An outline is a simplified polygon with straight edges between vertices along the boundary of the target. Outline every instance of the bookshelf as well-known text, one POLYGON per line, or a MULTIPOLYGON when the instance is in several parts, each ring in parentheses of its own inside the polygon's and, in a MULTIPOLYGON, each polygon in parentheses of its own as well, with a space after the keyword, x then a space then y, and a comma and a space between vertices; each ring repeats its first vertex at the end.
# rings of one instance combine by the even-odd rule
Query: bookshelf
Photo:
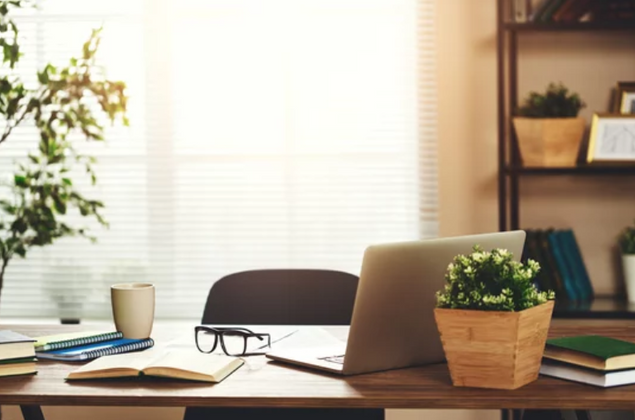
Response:
MULTIPOLYGON (((614 33, 618 36, 627 36, 635 40, 635 21, 610 21, 559 23, 554 22, 542 23, 529 22, 517 23, 512 20, 512 0, 497 0, 497 42, 498 138, 497 146, 498 170, 498 221, 500 231, 519 229, 521 205, 520 178, 527 177, 573 176, 578 177, 631 177, 635 182, 635 166, 595 165, 582 164, 572 167, 523 167, 512 123, 512 108, 519 103, 518 83, 519 79, 519 38, 527 33, 544 32, 553 33, 552 37, 557 37, 559 32, 614 33)), ((554 311, 554 316, 564 318, 596 318, 635 319, 635 305, 610 297, 595 298, 592 303, 580 304, 559 301, 554 311)))

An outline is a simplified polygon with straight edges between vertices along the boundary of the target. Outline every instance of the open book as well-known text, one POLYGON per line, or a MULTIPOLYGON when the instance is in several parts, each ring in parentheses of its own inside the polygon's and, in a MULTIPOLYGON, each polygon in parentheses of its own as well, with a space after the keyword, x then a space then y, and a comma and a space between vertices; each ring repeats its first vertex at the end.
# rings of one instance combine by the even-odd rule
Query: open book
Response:
POLYGON ((244 363, 241 359, 222 355, 206 354, 195 351, 169 351, 150 358, 146 353, 131 353, 101 357, 89 363, 70 373, 66 379, 71 380, 107 378, 132 377, 143 375, 173 378, 187 380, 218 383, 244 363))

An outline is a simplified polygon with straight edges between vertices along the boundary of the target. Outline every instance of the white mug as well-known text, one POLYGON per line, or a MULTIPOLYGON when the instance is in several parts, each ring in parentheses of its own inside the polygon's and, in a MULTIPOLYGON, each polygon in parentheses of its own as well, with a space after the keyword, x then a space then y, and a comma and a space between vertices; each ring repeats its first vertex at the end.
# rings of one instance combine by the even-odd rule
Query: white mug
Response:
POLYGON ((154 317, 155 297, 155 289, 154 285, 146 283, 127 283, 125 284, 116 284, 111 286, 111 298, 114 322, 117 330, 123 333, 124 338, 135 339, 144 339, 150 337, 152 330, 154 317))

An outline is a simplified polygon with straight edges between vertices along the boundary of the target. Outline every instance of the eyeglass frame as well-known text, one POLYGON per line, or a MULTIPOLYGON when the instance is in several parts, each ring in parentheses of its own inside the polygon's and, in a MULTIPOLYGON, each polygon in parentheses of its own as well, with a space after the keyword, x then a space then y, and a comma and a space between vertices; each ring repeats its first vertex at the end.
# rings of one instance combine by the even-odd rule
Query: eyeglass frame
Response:
POLYGON ((221 348, 226 355, 237 357, 251 355, 260 355, 265 353, 247 353, 247 339, 253 337, 261 340, 267 339, 267 347, 271 348, 271 337, 269 333, 256 333, 246 328, 238 327, 220 327, 196 326, 194 331, 195 333, 195 341, 197 348, 201 353, 210 354, 217 348, 219 342, 220 342, 221 348), (241 354, 230 354, 225 346, 223 337, 225 333, 234 333, 243 337, 244 341, 243 350, 241 354), (199 343, 198 336, 200 332, 213 333, 215 339, 211 350, 207 351, 202 349, 199 343))

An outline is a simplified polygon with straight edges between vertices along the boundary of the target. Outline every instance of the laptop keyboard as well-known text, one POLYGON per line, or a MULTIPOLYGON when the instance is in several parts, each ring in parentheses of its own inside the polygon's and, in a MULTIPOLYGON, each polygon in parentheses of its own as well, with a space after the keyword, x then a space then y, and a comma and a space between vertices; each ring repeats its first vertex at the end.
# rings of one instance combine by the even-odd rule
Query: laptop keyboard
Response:
POLYGON ((344 362, 344 355, 338 355, 334 356, 331 356, 318 358, 321 360, 339 364, 343 364, 344 362))

